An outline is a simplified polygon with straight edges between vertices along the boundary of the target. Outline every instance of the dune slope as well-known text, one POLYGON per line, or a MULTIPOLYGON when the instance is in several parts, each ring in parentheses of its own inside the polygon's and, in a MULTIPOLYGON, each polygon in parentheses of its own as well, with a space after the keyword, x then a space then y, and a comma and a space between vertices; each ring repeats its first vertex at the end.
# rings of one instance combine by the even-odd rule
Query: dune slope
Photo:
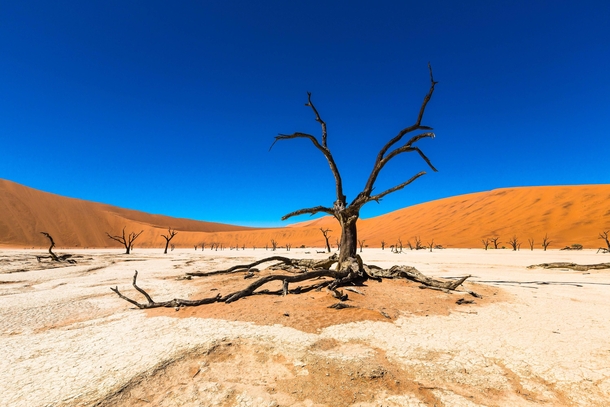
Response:
MULTIPOLYGON (((601 247, 604 242, 598 238, 600 232, 610 229, 610 185, 598 185, 509 188, 452 197, 409 207, 370 219, 361 219, 358 224, 359 236, 368 247, 380 247, 382 240, 389 247, 401 239, 405 248, 417 235, 425 246, 432 242, 448 247, 482 247, 481 239, 498 236, 502 246, 509 247, 508 240, 515 235, 521 243, 521 249, 529 249, 528 239, 534 239, 536 249, 541 247, 542 238, 547 234, 551 242, 550 248, 558 248, 577 243, 589 248, 601 247)), ((119 247, 118 243, 107 238, 106 233, 119 234, 124 226, 127 231, 144 231, 136 243, 136 247, 163 247, 165 240, 160 236, 171 226, 180 232, 172 242, 178 247, 191 247, 202 244, 221 243, 226 247, 270 247, 273 239, 285 250, 285 245, 324 247, 324 240, 319 229, 323 227, 332 229, 330 242, 334 245, 340 236, 340 228, 336 221, 329 217, 298 223, 282 228, 250 228, 155 215, 56 195, 36 190, 5 180, 0 180, 0 246, 44 247, 48 241, 38 232, 45 231, 54 236, 59 247, 119 247)))

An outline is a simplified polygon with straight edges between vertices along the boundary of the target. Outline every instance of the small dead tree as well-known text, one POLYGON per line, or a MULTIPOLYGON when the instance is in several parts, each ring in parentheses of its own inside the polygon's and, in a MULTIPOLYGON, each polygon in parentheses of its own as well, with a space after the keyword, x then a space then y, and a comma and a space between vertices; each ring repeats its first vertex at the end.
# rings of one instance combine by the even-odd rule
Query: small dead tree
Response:
POLYGON ((122 231, 122 236, 114 235, 116 236, 110 235, 107 231, 106 233, 109 238, 116 241, 120 243, 124 246, 126 250, 126 254, 130 254, 133 247, 134 242, 143 232, 143 230, 138 233, 132 232, 127 235, 125 233, 125 226, 122 231))
POLYGON ((271 241, 272 247, 272 251, 276 251, 278 244, 278 242, 273 239, 271 241))
POLYGON ((383 240, 381 242, 381 246, 382 250, 384 250, 386 242, 383 240))
POLYGON ((206 244, 206 242, 203 242, 199 245, 201 246, 201 249, 203 252, 206 244))
POLYGON ((291 243, 286 243, 286 250, 289 251, 291 250, 289 249, 293 246, 292 245, 291 243))
POLYGON ((481 240, 484 246, 484 249, 487 250, 488 250, 489 245, 490 243, 490 239, 488 238, 486 238, 481 240))
MULTIPOLYGON (((55 261, 59 262, 60 260, 52 250, 54 248, 55 244, 55 243, 52 237, 49 233, 45 232, 39 232, 44 235, 48 238, 50 242, 50 246, 48 250, 48 251, 50 255, 49 257, 54 261, 55 261)), ((38 256, 38 260, 39 262, 41 257, 42 259, 42 256, 38 256)))
MULTIPOLYGON (((161 235, 166 241, 165 249, 164 250, 164 254, 167 254, 167 252, 170 242, 175 236, 177 233, 175 230, 170 227, 169 229, 168 227, 168 231, 167 235, 161 235)), ((195 249, 196 251, 197 247, 195 244, 195 249)))
POLYGON ((50 256, 36 256, 38 263, 44 258, 49 258, 53 261, 59 262, 66 261, 72 264, 76 263, 76 261, 72 259, 68 259, 73 256, 70 254, 66 254, 58 256, 52 250, 55 246, 54 240, 50 234, 46 232, 39 232, 48 238, 50 242, 50 245, 48 251, 50 256))
POLYGON ((434 243, 434 239, 432 239, 432 241, 428 243, 429 245, 429 249, 431 253, 433 251, 434 243))
POLYGON ((320 230, 322 233, 325 239, 325 241, 328 254, 329 253, 331 252, 331 248, 330 246, 329 239, 330 237, 328 233, 332 231, 329 229, 320 228, 320 230))
POLYGON ((599 252, 600 250, 606 253, 610 252, 610 238, 609 233, 610 235, 610 230, 606 230, 608 231, 604 231, 599 234, 599 239, 600 239, 604 240, 607 246, 606 248, 600 247, 598 251, 599 252))
POLYGON ((336 243, 337 251, 341 250, 340 249, 340 243, 338 238, 336 238, 335 245, 336 243))
POLYGON ((543 246, 543 250, 546 251, 551 242, 548 238, 547 234, 546 233, 543 239, 542 246, 543 246))
POLYGON ((363 248, 365 241, 366 240, 362 240, 358 239, 358 243, 360 248, 360 252, 362 253, 363 248))
POLYGON ((494 245, 494 249, 498 249, 498 247, 501 242, 499 241, 499 237, 493 237, 489 239, 493 244, 494 245))
POLYGON ((534 240, 533 238, 531 239, 528 238, 528 243, 530 247, 530 250, 533 251, 534 247, 534 240))
POLYGON ((194 245, 194 250, 196 251, 198 246, 196 245, 194 245))
POLYGON ((421 243, 421 239, 418 235, 417 237, 414 237, 415 243, 415 250, 419 250, 424 249, 424 248, 421 243))
POLYGON ((513 251, 517 251, 517 250, 520 245, 518 241, 518 239, 515 234, 511 239, 509 239, 508 243, 510 244, 513 249, 513 251))

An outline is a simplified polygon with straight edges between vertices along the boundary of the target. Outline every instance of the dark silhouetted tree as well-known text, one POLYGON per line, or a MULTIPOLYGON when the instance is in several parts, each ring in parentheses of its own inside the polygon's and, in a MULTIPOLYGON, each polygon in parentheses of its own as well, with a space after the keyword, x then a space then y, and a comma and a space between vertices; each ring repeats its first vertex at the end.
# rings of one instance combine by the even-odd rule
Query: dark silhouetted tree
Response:
POLYGON ((515 234, 508 242, 511 246, 513 249, 513 251, 517 251, 520 245, 518 241, 518 239, 515 234))
MULTIPOLYGON (((168 234, 166 235, 161 235, 166 241, 165 249, 164 250, 164 254, 167 254, 167 252, 170 242, 175 236, 177 233, 175 230, 170 227, 169 229, 168 227, 168 234)), ((195 251, 197 247, 195 244, 195 251)))
POLYGON ((528 237, 528 243, 530 247, 530 250, 533 251, 534 247, 534 239, 529 239, 528 237))
POLYGON ((490 239, 488 238, 481 240, 484 246, 484 249, 487 250, 488 250, 489 245, 490 243, 490 239))
POLYGON ((111 239, 116 241, 120 243, 124 246, 126 250, 126 254, 130 254, 133 247, 134 242, 143 232, 143 230, 138 233, 132 232, 127 235, 125 233, 125 226, 122 231, 122 236, 115 235, 115 236, 111 235, 107 232, 107 236, 111 239))
POLYGON ((501 242, 499 241, 499 237, 493 237, 489 239, 493 244, 494 245, 494 249, 498 249, 498 247, 501 242))
MULTIPOLYGON (((377 194, 373 194, 375 183, 380 173, 389 161, 402 154, 413 152, 418 154, 433 171, 437 171, 428 158, 415 143, 425 138, 433 138, 432 128, 421 124, 426 107, 432 96, 436 83, 433 77, 431 66, 429 64, 430 87, 423 101, 414 124, 402 129, 381 148, 377 155, 371 172, 362 191, 349 203, 343 189, 343 181, 330 149, 327 144, 327 125, 322 119, 311 99, 311 93, 308 93, 308 101, 305 106, 310 107, 315 116, 315 120, 321 125, 321 140, 310 134, 298 132, 289 135, 281 134, 276 136, 271 148, 279 141, 300 138, 308 139, 323 155, 327 161, 334 177, 336 198, 332 206, 319 206, 297 210, 282 217, 282 221, 297 215, 307 214, 326 213, 336 218, 341 226, 341 236, 339 256, 339 264, 343 263, 347 258, 355 258, 357 249, 357 221, 360 215, 360 209, 369 202, 373 201, 378 202, 384 197, 389 194, 402 189, 426 173, 421 171, 402 183, 377 194), (402 145, 395 147, 406 135, 417 131, 422 131, 409 139, 402 145)), ((349 147, 349 142, 344 146, 349 147)))
POLYGON ((543 238, 542 247, 543 245, 543 250, 546 251, 551 242, 548 238, 547 234, 545 234, 545 237, 543 238))
POLYGON ((322 233, 325 239, 325 241, 328 254, 329 253, 331 252, 331 249, 329 241, 329 239, 330 237, 328 233, 332 230, 328 229, 320 228, 320 230, 322 233))

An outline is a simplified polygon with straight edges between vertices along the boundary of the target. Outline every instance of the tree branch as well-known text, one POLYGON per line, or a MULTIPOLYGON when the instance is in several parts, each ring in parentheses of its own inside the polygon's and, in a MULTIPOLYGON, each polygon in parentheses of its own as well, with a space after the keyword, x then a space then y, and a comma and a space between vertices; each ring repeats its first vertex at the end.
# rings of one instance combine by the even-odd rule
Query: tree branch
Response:
POLYGON ((335 213, 334 213, 333 209, 327 207, 319 206, 315 206, 317 207, 301 209, 290 213, 285 215, 280 219, 282 220, 286 220, 291 217, 296 216, 303 214, 309 213, 309 214, 313 215, 320 212, 323 212, 334 216, 335 213))
POLYGON ((381 193, 374 196, 369 197, 366 202, 373 201, 379 202, 383 197, 398 190, 402 189, 414 181, 418 178, 426 174, 426 171, 422 171, 417 174, 407 181, 400 184, 381 193))

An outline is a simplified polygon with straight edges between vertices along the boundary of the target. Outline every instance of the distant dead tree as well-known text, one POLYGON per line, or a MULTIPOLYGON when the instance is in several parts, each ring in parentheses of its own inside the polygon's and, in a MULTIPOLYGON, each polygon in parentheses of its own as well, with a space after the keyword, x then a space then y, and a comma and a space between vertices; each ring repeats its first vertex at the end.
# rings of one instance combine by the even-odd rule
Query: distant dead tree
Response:
POLYGON ((490 243, 490 239, 488 238, 486 238, 481 240, 484 246, 484 249, 487 250, 488 250, 489 245, 490 243))
POLYGON ((199 245, 201 246, 201 249, 203 252, 206 244, 206 242, 203 242, 199 245))
POLYGON ((278 242, 273 239, 271 240, 272 250, 272 251, 276 251, 278 243, 278 242))
POLYGON ((198 246, 196 245, 194 245, 194 250, 196 251, 198 246))
POLYGON ((268 243, 265 243, 265 250, 268 250, 268 243))
POLYGON ((401 239, 402 238, 398 238, 397 249, 397 253, 402 253, 403 249, 403 243, 401 239))
POLYGON ((125 236, 125 229, 127 226, 123 227, 123 228, 123 234, 120 236, 113 236, 107 232, 106 233, 110 239, 115 240, 125 246, 125 254, 129 254, 133 248, 133 243, 144 231, 142 230, 138 233, 132 232, 125 236))
POLYGON ((292 245, 291 243, 286 243, 286 250, 289 251, 291 250, 289 249, 293 246, 292 245))
POLYGON ((518 239, 515 234, 511 239, 509 239, 508 243, 510 244, 513 249, 513 251, 517 251, 519 244, 518 239))
POLYGON ((534 240, 533 238, 531 239, 528 238, 528 243, 530 247, 530 250, 533 251, 534 247, 534 240))
POLYGON ((414 237, 415 245, 415 250, 419 250, 424 249, 424 248, 421 243, 421 238, 419 236, 415 236, 417 237, 414 237))
POLYGON ((434 239, 432 239, 432 241, 428 243, 429 245, 429 249, 431 253, 433 251, 434 243, 434 239))
POLYGON ((331 248, 330 246, 329 239, 330 237, 328 233, 332 231, 329 229, 320 228, 320 230, 322 233, 325 239, 327 251, 329 253, 331 252, 331 248))
POLYGON ((610 238, 609 233, 610 235, 610 230, 608 230, 600 233, 598 238, 604 240, 606 244, 607 248, 601 247, 599 248, 597 252, 601 251, 604 253, 609 253, 610 251, 610 238))
MULTIPOLYGON (((167 235, 160 235, 166 240, 165 251, 164 249, 164 254, 167 254, 167 252, 170 242, 175 236, 177 233, 175 230, 170 227, 169 229, 168 227, 168 231, 167 235)), ((197 247, 195 244, 195 251, 197 247)))
POLYGON ((548 238, 547 234, 546 233, 543 239, 542 246, 543 246, 543 250, 546 251, 548 246, 549 246, 551 242, 548 238))
POLYGON ((138 233, 132 232, 127 235, 125 233, 125 226, 122 231, 122 236, 114 235, 116 236, 110 235, 107 231, 106 233, 109 238, 116 241, 120 243, 124 246, 126 250, 126 254, 130 254, 133 247, 133 243, 143 232, 143 230, 138 233))
POLYGON ((411 242, 410 241, 409 239, 407 242, 407 245, 411 251, 415 249, 414 248, 411 242))
POLYGON ((382 250, 384 250, 386 242, 383 240, 381 242, 381 246, 382 250))
POLYGON ((244 244, 242 244, 242 250, 246 251, 245 250, 246 245, 244 244))
POLYGON ((48 238, 50 242, 50 245, 48 251, 50 256, 36 256, 39 263, 42 258, 49 258, 53 261, 59 262, 67 260, 68 263, 76 263, 76 260, 68 259, 73 256, 70 254, 66 254, 58 256, 52 250, 55 246, 54 240, 50 234, 46 232, 39 232, 48 238))
POLYGON ((489 239, 493 244, 494 245, 494 249, 498 249, 498 245, 502 242, 499 241, 499 237, 493 237, 489 239))
POLYGON ((360 252, 362 252, 365 241, 366 240, 362 240, 358 239, 358 243, 360 248, 360 252))
POLYGON ((340 243, 338 238, 336 238, 335 245, 336 243, 337 251, 340 249, 340 243))

